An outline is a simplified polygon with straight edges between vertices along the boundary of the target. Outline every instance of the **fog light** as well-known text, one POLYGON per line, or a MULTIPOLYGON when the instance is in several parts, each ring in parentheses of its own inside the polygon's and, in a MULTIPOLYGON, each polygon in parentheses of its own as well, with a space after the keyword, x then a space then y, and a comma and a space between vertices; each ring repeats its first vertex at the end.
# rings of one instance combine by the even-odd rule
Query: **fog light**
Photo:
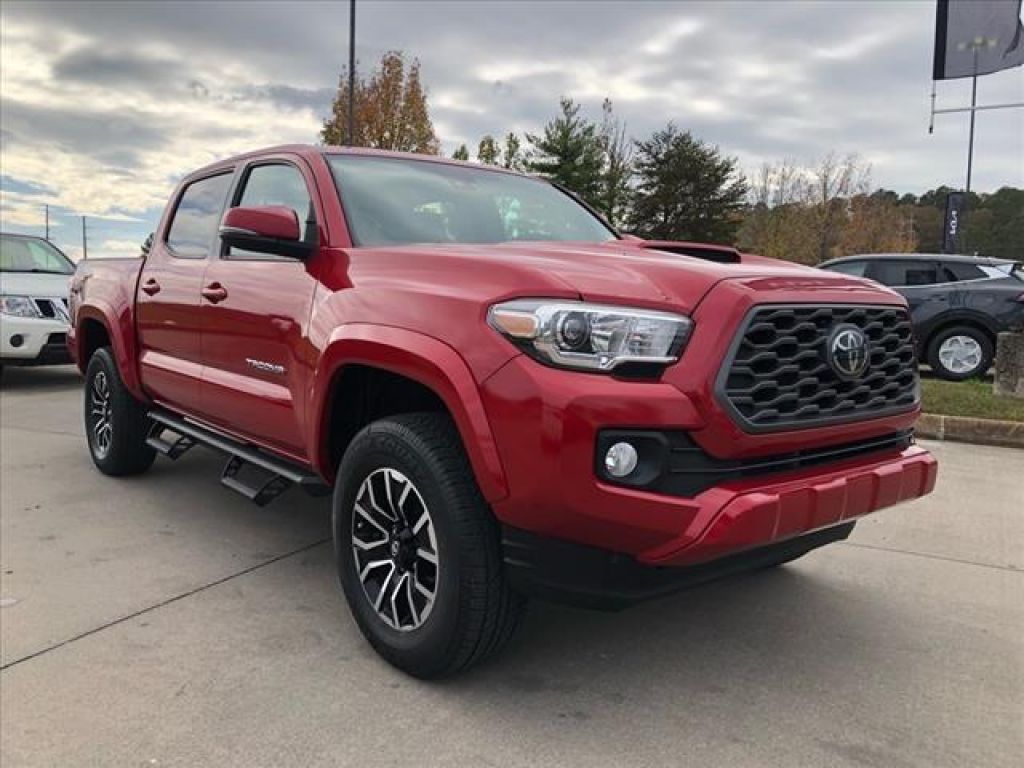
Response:
POLYGON ((611 476, 618 478, 626 477, 636 468, 638 461, 638 455, 636 449, 628 442, 618 442, 611 446, 607 452, 604 461, 606 469, 611 476))

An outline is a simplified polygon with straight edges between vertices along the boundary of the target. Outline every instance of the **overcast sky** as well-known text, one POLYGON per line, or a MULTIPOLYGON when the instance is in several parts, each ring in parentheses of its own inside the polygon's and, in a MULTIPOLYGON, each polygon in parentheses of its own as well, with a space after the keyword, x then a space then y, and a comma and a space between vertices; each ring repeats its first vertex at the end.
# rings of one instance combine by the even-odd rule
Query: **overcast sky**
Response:
MULTIPOLYGON (((831 150, 859 153, 872 164, 875 184, 903 192, 964 183, 968 117, 939 116, 934 136, 927 133, 935 0, 708 2, 358 2, 358 61, 370 66, 389 48, 420 58, 435 129, 447 155, 462 141, 474 148, 482 133, 535 132, 556 112, 560 95, 569 95, 596 118, 607 95, 634 137, 644 137, 670 120, 737 158, 747 171, 770 159, 812 160, 831 150)), ((90 250, 112 255, 136 253, 180 175, 216 158, 255 147, 286 142, 314 142, 347 56, 348 2, 76 2, 67 4, 3 0, 2 9, 0 143, 2 150, 2 229, 41 233, 43 203, 53 210, 53 240, 76 254, 79 241, 77 213, 90 215, 90 250)), ((1024 109, 980 113, 976 133, 974 189, 990 192, 1004 185, 1024 186, 1024 109)), ((1024 70, 1018 68, 979 79, 979 104, 1024 101, 1024 70)), ((963 106, 969 101, 970 81, 939 83, 939 106, 963 106)))

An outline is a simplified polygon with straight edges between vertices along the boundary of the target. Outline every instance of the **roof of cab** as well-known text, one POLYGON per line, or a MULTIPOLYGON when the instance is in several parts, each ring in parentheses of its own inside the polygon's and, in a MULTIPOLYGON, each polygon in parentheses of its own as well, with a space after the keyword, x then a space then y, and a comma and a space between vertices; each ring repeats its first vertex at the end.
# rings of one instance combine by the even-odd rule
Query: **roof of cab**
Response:
POLYGON ((259 149, 231 156, 206 165, 187 174, 186 179, 231 167, 243 161, 278 154, 293 154, 309 158, 316 155, 324 155, 341 154, 411 159, 448 165, 460 166, 521 176, 527 175, 514 170, 492 165, 461 161, 437 155, 431 155, 358 147, 349 147, 330 145, 284 144, 259 149))

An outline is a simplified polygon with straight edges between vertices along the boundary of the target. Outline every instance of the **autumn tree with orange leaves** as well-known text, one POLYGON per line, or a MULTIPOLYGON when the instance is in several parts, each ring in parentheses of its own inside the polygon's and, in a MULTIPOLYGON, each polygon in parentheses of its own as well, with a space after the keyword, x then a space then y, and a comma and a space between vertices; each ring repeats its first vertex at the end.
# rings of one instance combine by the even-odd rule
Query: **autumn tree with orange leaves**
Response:
POLYGON ((355 115, 353 137, 348 137, 348 105, 349 93, 347 72, 342 73, 330 116, 324 123, 320 134, 322 142, 329 145, 349 145, 426 154, 439 154, 440 144, 429 116, 426 92, 421 83, 419 61, 415 58, 408 66, 401 51, 391 51, 383 55, 380 63, 367 80, 357 76, 355 80, 355 115))

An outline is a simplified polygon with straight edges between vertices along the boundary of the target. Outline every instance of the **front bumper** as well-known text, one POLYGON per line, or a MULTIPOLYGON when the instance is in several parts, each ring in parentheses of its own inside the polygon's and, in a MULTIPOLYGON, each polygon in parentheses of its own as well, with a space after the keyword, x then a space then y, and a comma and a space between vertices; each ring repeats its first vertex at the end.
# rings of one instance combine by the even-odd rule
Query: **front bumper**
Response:
MULTIPOLYGON (((699 395, 689 395, 667 382, 631 381, 551 369, 518 356, 483 383, 483 399, 508 482, 509 495, 492 506, 503 524, 535 534, 630 556, 637 563, 660 566, 692 566, 838 526, 882 508, 929 493, 934 485, 937 467, 930 453, 915 445, 885 448, 810 466, 726 480, 688 497, 617 485, 599 479, 595 466, 595 448, 604 429, 650 429, 683 431, 708 454, 716 457, 716 439, 707 439, 709 421, 699 395)), ((781 438, 788 438, 793 449, 844 444, 909 430, 917 414, 911 412, 835 428, 817 428, 776 436, 761 456, 779 455, 775 446, 781 438)))
POLYGON ((0 321, 0 359, 3 365, 23 366, 40 365, 59 365, 71 363, 67 345, 68 324, 62 321, 45 318, 23 318, 4 315, 0 321))

